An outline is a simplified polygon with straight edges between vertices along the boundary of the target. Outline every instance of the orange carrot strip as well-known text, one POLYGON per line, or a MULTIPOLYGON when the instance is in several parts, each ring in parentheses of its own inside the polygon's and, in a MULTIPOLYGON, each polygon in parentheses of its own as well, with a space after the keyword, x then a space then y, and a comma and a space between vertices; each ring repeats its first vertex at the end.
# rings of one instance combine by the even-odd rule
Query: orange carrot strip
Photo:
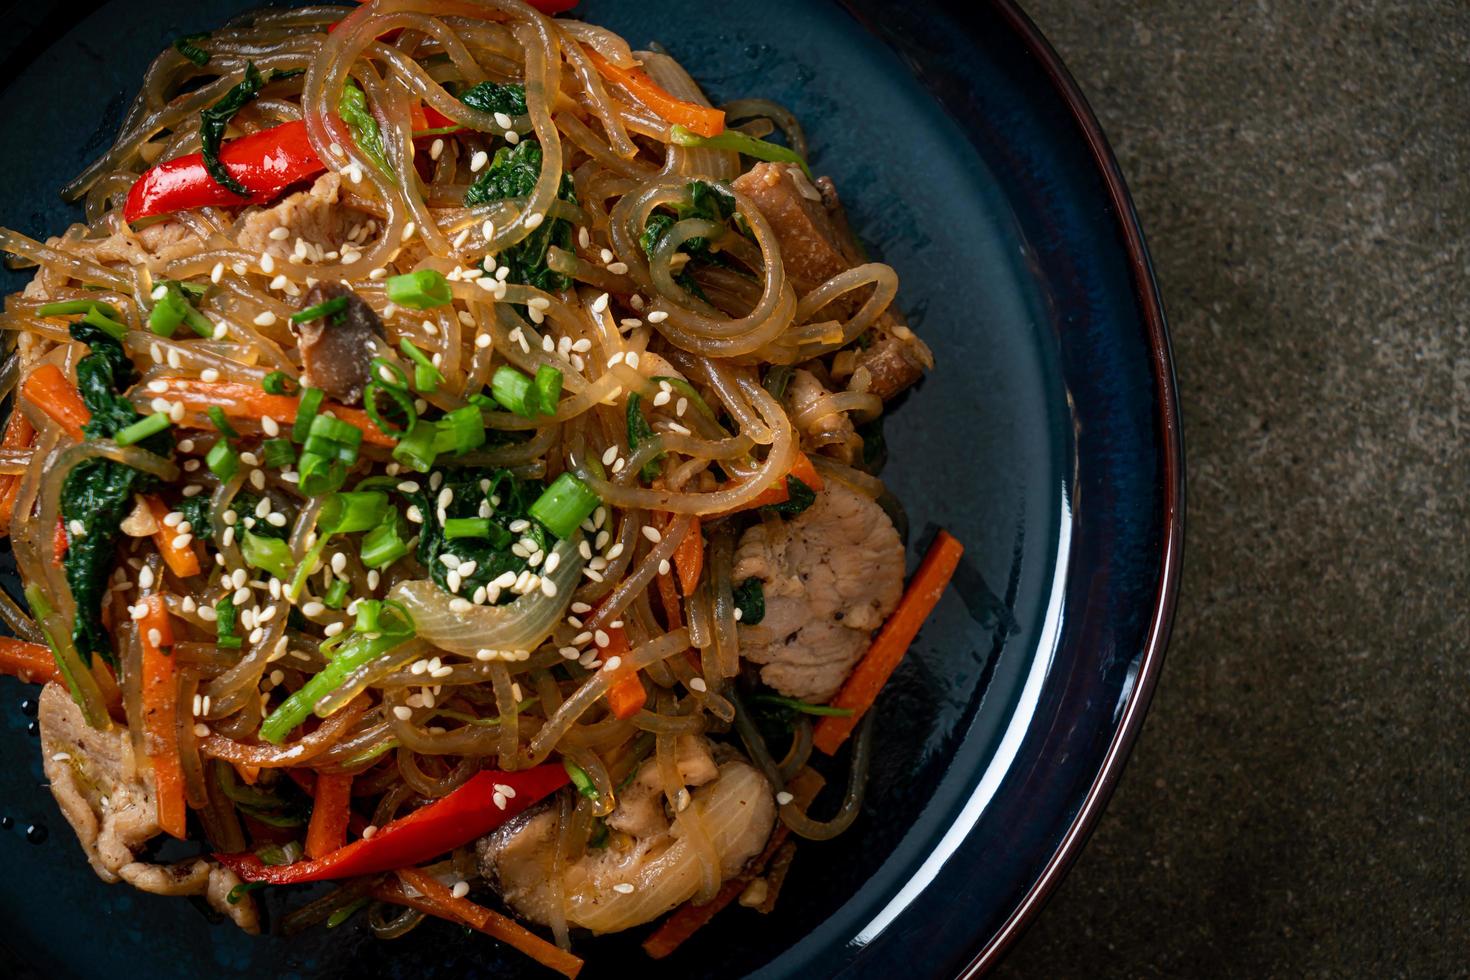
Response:
POLYGON ((578 975, 584 964, 580 958, 544 940, 512 920, 494 911, 464 899, 456 899, 448 889, 431 876, 417 869, 409 868, 397 872, 402 882, 414 888, 420 895, 409 897, 400 884, 377 886, 372 893, 380 900, 403 905, 455 922, 462 923, 514 947, 541 964, 572 980, 578 975))
POLYGON ((584 45, 583 50, 601 75, 624 88, 640 102, 666 121, 682 125, 701 136, 714 137, 725 130, 725 115, 723 111, 703 106, 677 98, 658 85, 640 68, 622 68, 613 64, 593 48, 584 45))
POLYGON ((159 824, 164 831, 181 840, 186 837, 186 805, 184 781, 175 724, 178 707, 176 695, 176 663, 170 653, 165 653, 162 647, 171 646, 173 641, 171 626, 162 595, 154 594, 139 600, 145 611, 138 625, 142 645, 143 703, 146 753, 153 763, 158 804, 159 824))
MULTIPOLYGON (((688 532, 677 547, 673 555, 673 564, 678 574, 679 584, 684 595, 690 595, 698 583, 702 570, 704 558, 704 543, 699 516, 694 516, 688 532)), ((673 522, 674 517, 671 513, 665 527, 673 522)))
MULTIPOLYGON (((282 395, 272 395, 255 385, 236 382, 209 382, 187 378, 162 378, 152 383, 163 387, 150 389, 156 396, 183 403, 188 414, 182 424, 197 428, 212 428, 205 413, 210 406, 217 405, 228 417, 257 421, 268 415, 279 423, 294 423, 299 405, 299 398, 282 395)), ((337 418, 363 431, 364 443, 384 447, 395 446, 395 441, 376 426, 364 411, 324 401, 320 411, 331 411, 337 418)))
POLYGON ((620 668, 617 672, 617 678, 610 687, 607 694, 609 706, 614 716, 621 720, 627 720, 638 714, 646 704, 646 691, 638 671, 628 668, 620 668))
POLYGON ((176 547, 174 541, 178 535, 174 528, 167 527, 163 522, 170 509, 158 496, 146 495, 144 499, 159 529, 153 535, 154 542, 164 561, 175 575, 181 578, 188 578, 200 574, 201 568, 197 555, 191 545, 176 547))
POLYGON ((53 533, 54 556, 52 560, 52 565, 58 568, 62 567, 64 558, 68 549, 68 541, 65 523, 62 519, 58 517, 53 533))
MULTIPOLYGON (((6 426, 4 437, 0 442, 0 448, 13 449, 21 449, 30 447, 34 441, 35 431, 26 415, 16 407, 12 412, 6 426)), ((0 476, 0 536, 8 535, 16 501, 22 480, 21 475, 0 476)))
POLYGON ((82 441, 84 437, 83 427, 90 419, 90 412, 82 400, 76 388, 55 364, 44 364, 32 372, 21 385, 21 395, 58 423, 75 440, 82 441))
POLYGON ((243 764, 232 764, 243 782, 252 786, 258 782, 260 774, 260 767, 243 764))
POLYGON ((912 578, 899 603, 856 668, 830 703, 832 707, 851 709, 852 714, 844 717, 823 716, 814 727, 813 745, 827 754, 833 754, 853 731, 907 651, 920 628, 934 608, 952 576, 963 553, 963 545, 946 531, 941 530, 912 578))
MULTIPOLYGON (((644 950, 652 959, 661 959, 668 956, 739 896, 753 879, 761 873, 789 835, 789 828, 778 822, 769 839, 766 848, 739 873, 727 881, 711 901, 702 905, 690 901, 676 909, 642 944, 644 950)), ((824 786, 824 779, 814 770, 805 767, 787 786, 798 806, 805 810, 824 786)))
POLYGON ((26 682, 41 683, 63 679, 61 674, 48 647, 3 636, 0 640, 0 673, 10 674, 26 682))
POLYGON ((725 514, 782 503, 791 499, 786 476, 794 477, 815 491, 824 490, 824 482, 809 458, 803 452, 798 451, 790 471, 779 479, 776 484, 768 488, 751 501, 725 514))
POLYGON ((319 773, 316 782, 314 800, 305 841, 305 850, 308 858, 317 859, 346 845, 347 826, 350 818, 350 799, 353 776, 348 773, 319 773))

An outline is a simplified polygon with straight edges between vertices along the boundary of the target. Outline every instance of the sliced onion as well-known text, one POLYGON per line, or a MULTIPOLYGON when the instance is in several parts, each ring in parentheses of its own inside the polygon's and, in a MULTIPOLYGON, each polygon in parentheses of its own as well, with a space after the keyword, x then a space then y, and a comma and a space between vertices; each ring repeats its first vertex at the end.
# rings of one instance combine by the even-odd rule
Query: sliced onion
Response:
POLYGON ((559 542, 553 551, 559 562, 555 570, 546 578, 555 586, 555 596, 548 596, 540 588, 504 606, 475 606, 461 613, 451 608, 456 598, 430 580, 417 579, 399 583, 391 591, 391 598, 403 604, 413 620, 418 635, 442 649, 473 657, 481 649, 509 651, 532 651, 549 636, 565 612, 584 563, 577 548, 582 536, 578 535, 559 542))

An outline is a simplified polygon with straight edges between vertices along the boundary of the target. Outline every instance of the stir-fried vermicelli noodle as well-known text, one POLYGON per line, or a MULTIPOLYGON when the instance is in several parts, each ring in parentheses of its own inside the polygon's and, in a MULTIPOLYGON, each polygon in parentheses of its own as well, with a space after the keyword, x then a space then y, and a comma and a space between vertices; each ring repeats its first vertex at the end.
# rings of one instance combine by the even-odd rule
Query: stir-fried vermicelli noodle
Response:
POLYGON ((618 931, 687 904, 647 944, 659 956, 735 895, 769 910, 797 837, 828 839, 860 812, 873 700, 952 570, 959 546, 944 534, 905 594, 902 543, 879 501, 883 406, 933 363, 894 307, 898 277, 852 237, 831 183, 807 170, 808 139, 789 110, 756 98, 716 107, 674 57, 514 0, 380 0, 360 6, 269 11, 178 42, 155 60, 113 146, 64 189, 87 218, 46 242, 0 229, 0 247, 36 276, 0 318, 11 344, 0 387, 14 404, 0 450, 0 521, 7 525, 31 610, 0 601, 0 615, 18 637, 0 656, 10 672, 53 680, 42 700, 48 778, 100 876, 160 892, 203 895, 247 929, 259 928, 249 884, 338 879, 340 890, 289 915, 282 928, 337 922, 373 901, 370 928, 389 938, 436 914, 487 932, 570 974, 575 930, 618 931), (851 772, 822 763, 846 797, 829 823, 806 813, 822 783, 812 758, 833 753, 857 725, 851 772), (163 870, 142 853, 158 832, 203 842, 202 857, 163 870), (550 930, 559 950, 479 899, 550 930), (120 826, 124 797, 147 819, 120 826))

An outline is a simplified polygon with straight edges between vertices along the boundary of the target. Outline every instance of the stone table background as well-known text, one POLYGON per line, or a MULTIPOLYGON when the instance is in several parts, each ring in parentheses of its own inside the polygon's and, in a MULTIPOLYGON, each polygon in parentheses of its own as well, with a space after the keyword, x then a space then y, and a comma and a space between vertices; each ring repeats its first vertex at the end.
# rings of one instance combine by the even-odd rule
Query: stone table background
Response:
POLYGON ((1449 0, 1307 2, 1303 0, 1021 0, 1080 81, 1120 158, 1149 239, 1173 332, 1189 459, 1188 522, 1182 595, 1162 682, 1125 776, 1093 839, 1047 909, 999 968, 999 977, 1462 976, 1470 969, 1470 788, 1463 759, 1470 745, 1470 505, 1470 456, 1465 452, 1470 392, 1470 4, 1449 0))

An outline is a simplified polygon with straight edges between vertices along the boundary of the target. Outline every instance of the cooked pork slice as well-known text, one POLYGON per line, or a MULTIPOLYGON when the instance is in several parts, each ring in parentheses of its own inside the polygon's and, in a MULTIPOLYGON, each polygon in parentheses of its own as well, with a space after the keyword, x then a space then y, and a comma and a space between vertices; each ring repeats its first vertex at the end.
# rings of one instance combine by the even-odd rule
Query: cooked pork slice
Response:
POLYGON ((38 711, 44 770, 54 797, 98 876, 110 884, 122 880, 144 891, 162 895, 201 895, 248 933, 259 932, 258 915, 252 899, 248 894, 232 907, 224 898, 239 880, 232 873, 202 857, 162 866, 138 860, 138 853, 161 832, 151 771, 138 768, 127 729, 118 727, 104 733, 89 726, 65 689, 54 681, 43 688, 38 711))
POLYGON ((736 552, 733 579, 737 584, 754 577, 762 583, 767 613, 759 624, 739 626, 741 656, 761 665, 761 680, 785 695, 822 703, 836 693, 877 629, 896 606, 903 588, 904 549, 889 517, 875 502, 835 481, 829 482, 809 508, 788 522, 765 521, 743 533, 736 552))
MULTIPOLYGON (((665 811, 665 792, 658 766, 650 761, 644 763, 628 787, 618 795, 617 806, 606 818, 609 827, 637 837, 650 837, 667 831, 669 826, 665 811)), ((688 735, 676 739, 676 766, 685 786, 701 786, 715 778, 718 772, 707 742, 699 737, 688 735)))
MULTIPOLYGON (((706 780, 691 793, 690 806, 668 820, 663 813, 634 834, 618 828, 615 822, 628 826, 629 813, 616 811, 607 820, 610 830, 605 846, 592 848, 562 871, 563 909, 567 923, 600 933, 617 931, 645 923, 694 896, 700 885, 700 869, 686 825, 688 811, 698 812, 718 859, 720 878, 729 878, 763 847, 775 822, 775 802, 768 782, 746 761, 730 760, 714 769, 706 746, 697 753, 680 752, 680 773, 706 780)), ((549 923, 554 916, 553 854, 557 833, 556 808, 546 806, 526 813, 479 841, 477 848, 481 872, 516 912, 534 921, 549 923)), ((641 783, 656 763, 646 762, 636 780, 641 783)), ((654 783, 655 792, 662 794, 663 787, 654 783)))
POLYGON ((850 236, 844 240, 822 202, 822 196, 796 165, 761 162, 731 183, 733 187, 750 198, 770 224, 779 244, 784 268, 798 294, 804 294, 836 275, 862 262, 862 255, 852 247, 850 236))
POLYGON ((269 253, 278 258, 294 255, 298 238, 306 244, 308 258, 319 262, 325 253, 339 250, 354 225, 363 222, 367 216, 340 204, 341 176, 329 170, 316 180, 310 189, 292 194, 276 205, 249 212, 242 220, 236 238, 239 248, 255 253, 269 253), (283 227, 287 233, 284 237, 274 238, 271 232, 283 227))
POLYGON ((829 412, 811 417, 819 401, 831 393, 809 370, 797 369, 792 375, 784 396, 784 401, 792 413, 802 437, 803 448, 830 456, 844 463, 851 463, 862 446, 862 439, 857 434, 849 416, 843 412, 829 412))
POLYGON ((312 287, 301 301, 303 310, 339 298, 346 298, 347 306, 339 313, 292 324, 303 362, 303 385, 323 389, 328 397, 348 405, 358 403, 370 378, 370 363, 375 354, 376 344, 384 338, 383 325, 374 310, 354 292, 341 282, 326 282, 312 287))
MULTIPOLYGON (((795 165, 760 163, 732 183, 736 189, 749 196, 770 223, 779 243, 785 269, 799 295, 809 291, 836 275, 867 260, 851 229, 830 178, 819 178, 814 186, 795 165)), ((916 382, 935 364, 931 350, 905 322, 901 314, 889 308, 872 328, 871 342, 859 357, 850 390, 870 391, 886 401, 916 382)), ((834 303, 849 315, 857 310, 856 299, 834 303)))

